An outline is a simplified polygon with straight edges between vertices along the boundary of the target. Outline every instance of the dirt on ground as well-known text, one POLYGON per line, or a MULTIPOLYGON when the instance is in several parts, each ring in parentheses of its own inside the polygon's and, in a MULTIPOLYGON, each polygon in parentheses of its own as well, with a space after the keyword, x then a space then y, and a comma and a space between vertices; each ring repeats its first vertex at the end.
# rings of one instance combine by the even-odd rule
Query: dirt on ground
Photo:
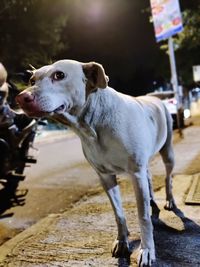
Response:
MULTIPOLYGON (((130 262, 125 259, 118 260, 111 258, 110 250, 113 242, 116 236, 116 225, 113 213, 106 195, 103 192, 101 187, 96 186, 95 188, 89 190, 88 193, 61 215, 55 214, 49 219, 54 226, 53 231, 51 227, 42 229, 37 236, 29 236, 23 243, 23 252, 20 245, 15 247, 10 258, 8 257, 6 261, 0 266, 17 267, 29 267, 60 266, 64 267, 83 266, 116 266, 125 267, 130 266, 130 262)), ((187 194, 193 175, 200 172, 200 146, 197 137, 200 136, 200 119, 196 117, 192 124, 183 131, 184 138, 180 137, 177 130, 174 135, 174 142, 176 161, 176 166, 174 171, 175 177, 174 183, 178 189, 176 195, 179 208, 173 214, 163 210, 164 202, 164 167, 158 155, 154 157, 151 164, 151 168, 153 175, 153 182, 159 204, 162 208, 160 221, 154 222, 154 233, 157 256, 157 262, 152 266, 177 267, 200 267, 200 223, 198 214, 198 206, 190 208, 184 205, 184 200, 187 194), (178 195, 181 190, 182 194, 178 195)), ((131 266, 136 266, 137 250, 133 249, 138 247, 140 242, 140 232, 137 217, 136 203, 132 186, 129 177, 123 176, 119 178, 119 182, 122 194, 123 203, 131 236, 130 235, 131 245, 134 252, 131 256, 131 266)))

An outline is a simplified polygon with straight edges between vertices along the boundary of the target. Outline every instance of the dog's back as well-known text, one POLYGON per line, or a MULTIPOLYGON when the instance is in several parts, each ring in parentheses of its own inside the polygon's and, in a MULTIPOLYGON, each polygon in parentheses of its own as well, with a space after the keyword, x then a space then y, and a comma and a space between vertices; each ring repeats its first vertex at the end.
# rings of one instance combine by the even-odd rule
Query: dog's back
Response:
POLYGON ((119 93, 111 88, 107 87, 106 89, 100 90, 93 95, 91 95, 85 110, 83 119, 95 129, 98 132, 100 139, 102 134, 104 142, 108 139, 118 138, 118 143, 120 140, 127 149, 133 148, 135 150, 136 144, 140 144, 141 149, 143 149, 148 153, 147 158, 159 151, 164 144, 167 138, 167 131, 171 132, 170 121, 170 115, 162 102, 158 98, 149 96, 133 97, 119 93))

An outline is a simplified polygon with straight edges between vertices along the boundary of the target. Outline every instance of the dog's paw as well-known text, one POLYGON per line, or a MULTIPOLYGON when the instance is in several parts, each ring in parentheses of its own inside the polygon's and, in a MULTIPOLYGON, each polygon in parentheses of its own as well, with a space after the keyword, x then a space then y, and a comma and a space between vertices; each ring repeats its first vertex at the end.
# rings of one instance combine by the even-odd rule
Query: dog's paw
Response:
POLYGON ((144 249, 140 249, 138 259, 138 266, 141 267, 147 266, 147 267, 151 266, 153 261, 155 261, 155 253, 154 249, 150 249, 146 248, 144 249))
POLYGON ((119 258, 129 258, 131 253, 130 246, 129 248, 129 243, 130 242, 126 241, 115 240, 112 247, 111 254, 112 252, 112 257, 119 258))
POLYGON ((172 200, 167 200, 165 205, 164 208, 165 210, 169 210, 170 211, 175 209, 176 207, 176 205, 174 199, 170 199, 172 200))

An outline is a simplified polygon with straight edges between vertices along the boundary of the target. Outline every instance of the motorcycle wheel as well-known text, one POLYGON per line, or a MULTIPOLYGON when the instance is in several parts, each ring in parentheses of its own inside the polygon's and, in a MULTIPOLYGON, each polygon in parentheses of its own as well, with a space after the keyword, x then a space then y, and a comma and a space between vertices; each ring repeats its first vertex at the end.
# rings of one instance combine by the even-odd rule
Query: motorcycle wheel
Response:
POLYGON ((8 144, 4 139, 0 138, 0 152, 1 150, 0 157, 0 177, 4 177, 4 176, 9 169, 9 149, 10 149, 8 144))

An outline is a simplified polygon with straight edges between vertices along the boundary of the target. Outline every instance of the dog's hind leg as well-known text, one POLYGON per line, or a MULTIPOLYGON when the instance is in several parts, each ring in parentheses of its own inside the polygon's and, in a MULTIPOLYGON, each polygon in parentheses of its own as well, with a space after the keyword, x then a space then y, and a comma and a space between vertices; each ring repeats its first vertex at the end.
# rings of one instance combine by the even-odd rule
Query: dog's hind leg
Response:
POLYGON ((160 151, 161 156, 165 166, 166 172, 166 181, 165 179, 166 187, 166 202, 165 209, 170 210, 171 210, 176 207, 172 192, 172 173, 174 166, 175 161, 174 160, 174 153, 172 145, 172 133, 171 118, 168 118, 167 123, 168 121, 168 133, 166 141, 164 145, 160 151))
POLYGON ((150 171, 147 167, 147 175, 149 186, 150 199, 150 203, 152 210, 152 218, 154 219, 158 219, 159 217, 160 210, 155 200, 153 188, 152 181, 152 176, 150 171))
POLYGON ((162 150, 161 152, 160 150, 161 156, 162 154, 163 161, 165 165, 166 173, 165 183, 166 189, 166 202, 165 209, 170 210, 171 210, 176 207, 172 191, 172 173, 174 165, 174 161, 173 150, 171 151, 166 151, 168 152, 162 150))
POLYGON ((127 228, 126 221, 123 210, 119 186, 117 184, 116 175, 99 174, 100 179, 103 187, 108 196, 115 214, 118 230, 118 234, 117 239, 113 244, 112 252, 112 256, 117 258, 122 257, 129 257, 131 253, 129 246, 128 237, 129 233, 127 228))

